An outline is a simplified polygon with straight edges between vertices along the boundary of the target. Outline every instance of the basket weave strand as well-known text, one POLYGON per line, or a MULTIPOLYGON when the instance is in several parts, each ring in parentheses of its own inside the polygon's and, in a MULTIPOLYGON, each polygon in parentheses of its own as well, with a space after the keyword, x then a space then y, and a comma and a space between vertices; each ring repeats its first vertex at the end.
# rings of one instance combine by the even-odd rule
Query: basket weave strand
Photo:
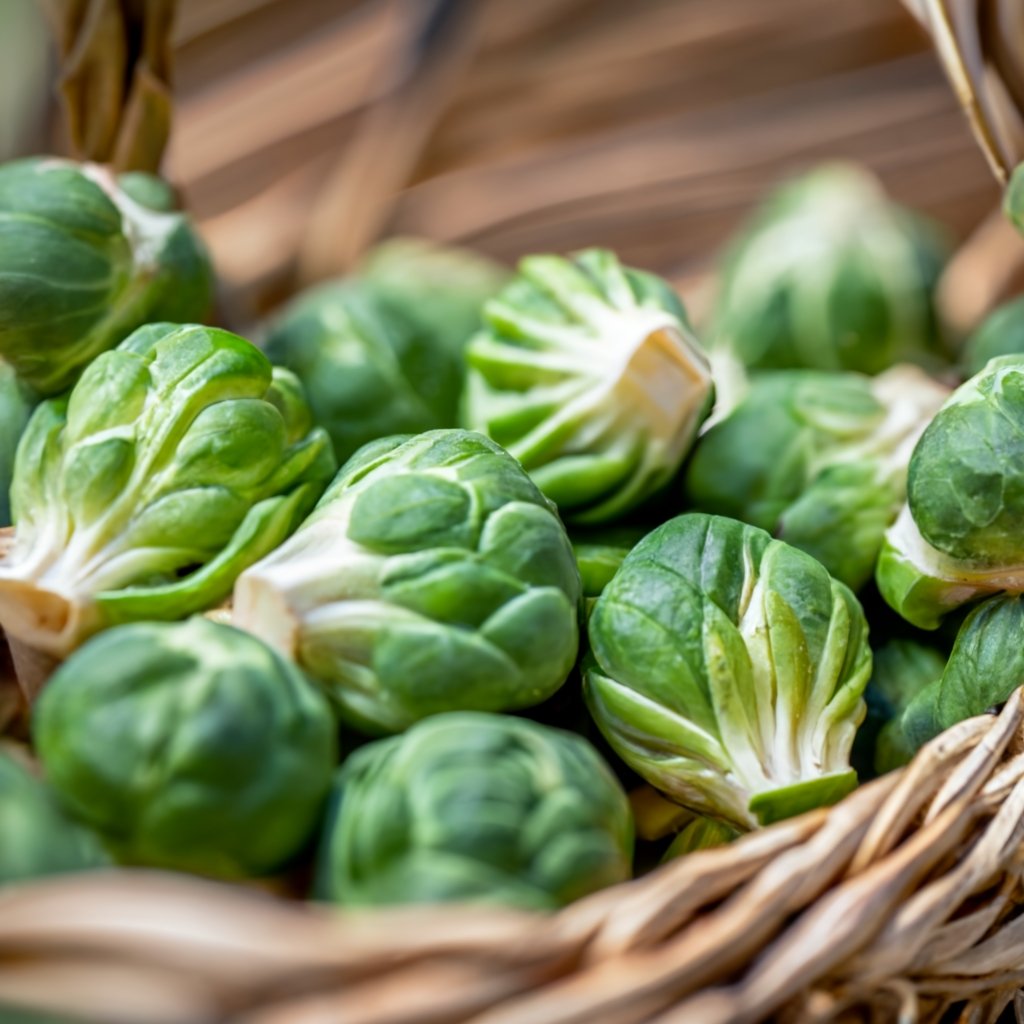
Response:
POLYGON ((464 1021, 480 1024, 741 1024, 768 1019, 819 1022, 869 1019, 932 1022, 957 1005, 964 1021, 993 1021, 1024 985, 1024 854, 1024 692, 1017 691, 998 716, 985 715, 959 724, 929 743, 908 767, 863 786, 839 804, 749 835, 729 846, 695 853, 634 881, 594 895, 553 916, 469 907, 426 907, 348 915, 191 878, 138 871, 116 871, 26 884, 0 894, 0 1000, 83 1015, 106 1024, 158 1024, 214 1020, 243 1024, 421 1024, 464 1021))

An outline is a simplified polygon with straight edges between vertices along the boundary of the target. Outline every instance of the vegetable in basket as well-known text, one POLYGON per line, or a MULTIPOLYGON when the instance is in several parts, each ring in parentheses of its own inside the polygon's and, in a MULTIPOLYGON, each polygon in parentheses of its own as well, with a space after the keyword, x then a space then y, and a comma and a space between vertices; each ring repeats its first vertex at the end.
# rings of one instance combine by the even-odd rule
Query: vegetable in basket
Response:
POLYGON ((11 494, 16 529, 14 546, 0 564, 0 624, 12 639, 56 657, 64 657, 89 635, 114 624, 143 619, 178 619, 215 604, 228 595, 239 571, 272 550, 295 528, 319 497, 336 468, 325 433, 313 427, 299 384, 288 371, 274 369, 260 351, 244 339, 221 330, 192 325, 153 324, 139 329, 116 349, 96 357, 68 396, 44 401, 33 414, 19 447, 11 494))
POLYGON ((885 540, 876 573, 879 589, 890 605, 912 624, 928 629, 936 628, 944 614, 993 594, 1024 592, 1024 359, 1024 355, 996 357, 951 395, 921 436, 909 463, 907 502, 885 540))
POLYGON ((905 751, 905 760, 927 741, 958 722, 985 712, 1004 703, 1024 680, 1024 596, 1016 594, 991 597, 974 608, 966 618, 958 632, 951 654, 941 674, 915 695, 892 728, 891 742, 905 751))
POLYGON ((387 436, 456 426, 463 381, 463 349, 470 334, 480 325, 480 305, 500 287, 505 275, 499 268, 475 254, 412 240, 395 240, 372 250, 358 277, 318 286, 293 301, 268 334, 265 348, 272 361, 291 368, 304 383, 316 421, 329 432, 338 458, 343 462, 365 443, 387 436))
POLYGON ((61 666, 46 685, 33 713, 33 735, 47 778, 68 810, 95 829, 121 861, 229 878, 262 875, 283 867, 308 842, 319 821, 337 757, 335 726, 327 701, 295 666, 249 634, 197 616, 183 623, 137 623, 113 629, 90 641, 61 666))
POLYGON ((739 830, 720 821, 705 817, 697 817, 691 821, 678 833, 664 853, 662 863, 693 853, 726 845, 742 834, 739 830))
POLYGON ((852 373, 794 370, 765 373, 755 377, 745 398, 727 417, 711 427, 698 442, 686 476, 686 491, 691 507, 744 520, 805 551, 821 561, 833 576, 857 590, 871 578, 884 535, 898 514, 906 494, 907 463, 917 439, 950 392, 913 365, 902 364, 872 378, 852 373))
POLYGON ((1005 701, 1024 678, 1021 638, 1024 631, 1024 354, 991 358, 984 369, 957 389, 924 432, 911 458, 907 503, 888 535, 878 563, 877 580, 882 595, 905 619, 922 628, 936 628, 944 617, 959 609, 975 605, 962 624, 942 676, 918 694, 903 714, 901 730, 909 750, 956 722, 1005 701))
POLYGON ((402 735, 378 741, 355 752, 340 771, 320 851, 317 888, 320 896, 347 906, 454 901, 477 901, 551 910, 630 876, 633 833, 628 801, 618 781, 587 741, 576 735, 519 718, 458 711, 424 720, 402 735))
POLYGON ((110 861, 96 836, 66 816, 49 788, 9 755, 0 751, 0 885, 47 875, 80 871, 106 865, 110 861))
POLYGON ((857 784, 848 759, 855 732, 866 711, 862 695, 872 669, 866 622, 859 602, 845 585, 833 579, 816 559, 754 527, 726 518, 694 513, 677 517, 651 532, 632 550, 597 601, 588 624, 592 657, 585 673, 586 698, 595 721, 617 754, 649 783, 688 808, 746 830, 839 799, 857 784))
POLYGON ((139 326, 155 320, 195 321, 206 316, 213 297, 212 273, 204 247, 185 216, 167 208, 166 186, 141 174, 130 175, 124 188, 106 168, 51 158, 14 161, 0 167, 0 354, 34 390, 47 397, 69 388, 89 362, 118 343, 139 326))
POLYGON ((966 341, 963 349, 962 360, 967 375, 972 376, 982 371, 990 359, 1006 355, 1024 355, 1024 295, 1004 304, 992 311, 966 341))
POLYGON ((588 615, 606 585, 613 577, 628 553, 643 536, 643 530, 630 527, 614 527, 587 531, 573 531, 571 537, 573 549, 580 572, 585 607, 588 615))
POLYGON ((30 415, 38 400, 31 390, 18 379, 13 367, 0 359, 0 526, 7 526, 11 524, 10 490, 14 469, 17 446, 28 422, 30 415))
POLYGON ((890 640, 873 652, 873 671, 865 695, 868 707, 868 717, 859 735, 874 730, 874 770, 881 774, 909 762, 918 745, 908 742, 901 720, 904 711, 917 696, 942 676, 948 660, 939 650, 915 640, 901 638, 890 640))
POLYGON ((436 430, 413 437, 392 437, 364 446, 341 470, 313 513, 288 542, 240 575, 234 593, 234 622, 277 645, 326 687, 342 716, 356 727, 372 733, 401 731, 422 717, 448 710, 511 710, 541 703, 561 686, 573 665, 578 645, 579 575, 570 543, 556 511, 512 457, 484 436, 460 430, 436 430))
POLYGON ((783 186, 770 196, 726 256, 716 318, 715 344, 730 347, 747 366, 756 369, 806 368, 828 370, 854 370, 872 375, 903 361, 936 360, 939 347, 933 292, 946 255, 946 244, 932 224, 887 199, 878 180, 855 165, 826 164, 783 186))
POLYGON ((490 436, 514 455, 570 522, 597 524, 622 516, 669 480, 680 466, 713 402, 713 387, 708 363, 687 321, 685 310, 668 284, 656 276, 622 266, 611 252, 592 248, 567 259, 554 256, 529 256, 520 262, 518 275, 501 294, 484 305, 485 329, 470 341, 466 353, 468 371, 463 423, 490 436))

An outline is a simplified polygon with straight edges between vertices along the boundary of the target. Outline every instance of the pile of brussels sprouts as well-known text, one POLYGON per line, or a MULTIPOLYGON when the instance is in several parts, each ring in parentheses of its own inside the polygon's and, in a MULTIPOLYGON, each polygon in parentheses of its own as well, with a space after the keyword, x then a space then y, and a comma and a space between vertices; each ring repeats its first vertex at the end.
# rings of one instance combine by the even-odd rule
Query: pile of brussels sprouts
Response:
POLYGON ((841 798, 863 779, 906 762, 920 745, 956 721, 1000 704, 1024 678, 1024 310, 1021 299, 997 311, 970 340, 953 339, 939 321, 933 296, 947 247, 935 227, 889 200, 872 177, 853 166, 823 166, 777 190, 725 255, 715 311, 698 335, 670 285, 603 250, 525 257, 513 272, 469 252, 409 239, 379 245, 353 274, 300 295, 251 341, 210 324, 214 276, 201 242, 161 181, 49 158, 0 166, 0 511, 13 526, 0 565, 0 622, 13 652, 48 657, 56 666, 25 716, 25 742, 0 755, 0 882, 113 865, 156 867, 235 881, 276 876, 295 894, 348 906, 471 900, 550 910, 646 869, 841 798))

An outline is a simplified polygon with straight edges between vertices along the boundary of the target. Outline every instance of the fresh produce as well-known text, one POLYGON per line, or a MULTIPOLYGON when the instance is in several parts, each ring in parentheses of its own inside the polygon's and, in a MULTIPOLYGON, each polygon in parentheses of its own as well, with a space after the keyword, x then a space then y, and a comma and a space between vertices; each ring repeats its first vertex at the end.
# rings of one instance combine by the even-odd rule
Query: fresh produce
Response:
POLYGON ((1000 306, 989 315, 966 341, 962 355, 962 361, 968 376, 972 376, 982 371, 991 358, 1007 355, 1024 355, 1024 295, 1000 306))
POLYGON ((666 862, 692 853, 725 845, 741 834, 738 830, 722 822, 705 817, 697 817, 686 825, 676 836, 663 855, 662 861, 666 862))
POLYGON ((886 530, 897 517, 906 495, 907 465, 915 443, 950 391, 915 367, 903 364, 872 378, 860 374, 806 370, 776 371, 756 377, 741 404, 700 438, 686 477, 686 491, 690 506, 709 512, 742 519, 813 555, 838 579, 857 590, 871 578, 886 530))
POLYGON ((813 558, 756 528, 733 520, 696 513, 677 517, 651 532, 631 551, 595 605, 587 627, 593 656, 585 675, 586 696, 595 721, 617 754, 652 785, 690 809, 745 829, 836 800, 857 784, 848 760, 854 734, 865 713, 863 693, 872 669, 866 622, 858 600, 813 558))
POLYGON ((510 455, 483 436, 459 430, 438 430, 411 437, 394 437, 366 445, 343 467, 314 512, 289 541, 240 576, 234 591, 235 623, 279 647, 326 687, 341 715, 356 727, 372 733, 400 731, 422 717, 448 710, 508 710, 536 705, 554 693, 567 677, 577 654, 580 581, 570 542, 554 508, 510 455))
POLYGON ((475 252, 418 238, 403 237, 387 240, 370 250, 359 266, 358 276, 388 309, 398 311, 411 321, 418 334, 453 354, 461 365, 464 347, 469 338, 483 325, 481 312, 484 302, 498 293, 510 277, 508 270, 475 252))
POLYGON ((1016 594, 989 598, 972 610, 958 632, 951 654, 941 674, 917 693, 903 712, 898 725, 893 726, 893 742, 899 744, 909 756, 925 742, 960 721, 1001 705, 1024 680, 1024 596, 1016 594))
POLYGON ((0 885, 52 874, 81 871, 105 865, 109 860, 97 838, 86 829, 70 820, 62 811, 49 788, 8 755, 0 751, 0 885))
POLYGON ((857 371, 874 375, 902 361, 935 360, 939 347, 933 291, 946 254, 945 242, 931 224, 887 199, 879 183, 869 173, 852 165, 826 164, 779 188, 770 196, 728 254, 723 268, 714 344, 729 346, 749 368, 761 369, 801 368, 857 371))
POLYGON ((111 625, 136 620, 180 619, 226 598, 239 571, 276 547, 311 509, 335 470, 326 435, 314 428, 297 382, 287 371, 275 370, 254 345, 226 331, 192 325, 153 324, 137 330, 115 350, 96 357, 68 396, 44 401, 34 412, 19 447, 11 494, 16 533, 14 547, 0 563, 0 626, 17 641, 57 657, 67 656, 85 637, 111 625))
POLYGON ((590 745, 580 737, 518 718, 465 712, 440 715, 419 723, 402 735, 374 743, 354 753, 340 771, 319 856, 318 889, 321 896, 348 906, 471 900, 549 910, 630 876, 633 839, 629 805, 621 786, 590 745))
POLYGON ((890 605, 909 621, 922 628, 935 628, 946 613, 992 594, 1024 592, 1022 560, 1024 529, 1024 355, 998 357, 954 392, 923 433, 910 459, 907 503, 886 537, 876 572, 879 589, 890 605))
POLYGON ((0 360, 0 526, 7 526, 11 524, 10 491, 17 447, 37 400, 33 393, 19 381, 13 367, 0 360))
POLYGON ((329 432, 339 461, 347 460, 361 445, 385 436, 456 426, 463 379, 463 350, 470 335, 479 327, 481 303, 500 288, 505 275, 499 268, 476 255, 415 240, 396 240, 371 252, 360 276, 316 287, 292 302, 267 336, 265 348, 270 359, 295 371, 305 386, 316 421, 329 432))
POLYGON ((167 188, 143 175, 132 175, 125 188, 103 167, 50 158, 14 161, 0 167, 0 355, 14 367, 22 379, 43 396, 54 395, 70 387, 89 362, 147 322, 163 320, 201 321, 211 305, 213 286, 210 266, 204 247, 184 215, 167 209, 167 188))
POLYGON ((942 676, 948 660, 938 649, 916 641, 903 638, 891 640, 873 652, 873 671, 865 695, 868 707, 868 718, 861 732, 874 728, 874 768, 880 775, 910 761, 917 745, 908 741, 901 722, 902 715, 914 698, 942 676))
POLYGON ((92 640, 63 664, 51 678, 34 709, 33 736, 48 779, 67 808, 103 836, 121 861, 231 878, 264 874, 283 867, 309 840, 319 820, 337 756, 334 722, 326 700, 295 666, 252 637, 236 629, 197 617, 182 623, 137 623, 114 629, 92 640))
POLYGON ((712 404, 713 390, 708 363, 688 323, 684 309, 669 284, 650 274, 624 267, 607 250, 591 249, 567 259, 554 256, 531 256, 520 261, 518 276, 483 309, 486 328, 470 342, 466 353, 468 372, 464 409, 464 425, 489 435, 518 460, 568 521, 594 524, 620 517, 669 480, 681 464, 712 404))
POLYGON ((620 566, 630 550, 643 536, 643 530, 627 527, 583 531, 575 531, 571 537, 573 549, 580 572, 585 605, 588 615, 594 603, 620 566))

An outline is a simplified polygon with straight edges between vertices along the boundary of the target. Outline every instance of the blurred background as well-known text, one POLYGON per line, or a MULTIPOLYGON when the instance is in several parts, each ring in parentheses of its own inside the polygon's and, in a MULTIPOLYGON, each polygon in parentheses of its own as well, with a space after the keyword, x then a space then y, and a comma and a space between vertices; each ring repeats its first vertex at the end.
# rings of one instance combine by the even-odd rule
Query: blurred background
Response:
MULTIPOLYGON (((874 168, 895 197, 935 216, 962 240, 999 204, 999 192, 922 29, 896 0, 556 0, 180 0, 172 36, 174 116, 163 170, 179 189, 211 247, 233 320, 254 318, 304 282, 346 269, 366 246, 386 234, 409 233, 470 245, 509 262, 525 252, 609 245, 627 262, 664 273, 700 315, 719 246, 771 184, 827 157, 852 158, 874 168)), ((90 31, 119 4, 99 0, 53 0, 51 7, 77 12, 78 32, 59 61, 39 0, 0 0, 0 157, 68 149, 54 84, 90 31)))

